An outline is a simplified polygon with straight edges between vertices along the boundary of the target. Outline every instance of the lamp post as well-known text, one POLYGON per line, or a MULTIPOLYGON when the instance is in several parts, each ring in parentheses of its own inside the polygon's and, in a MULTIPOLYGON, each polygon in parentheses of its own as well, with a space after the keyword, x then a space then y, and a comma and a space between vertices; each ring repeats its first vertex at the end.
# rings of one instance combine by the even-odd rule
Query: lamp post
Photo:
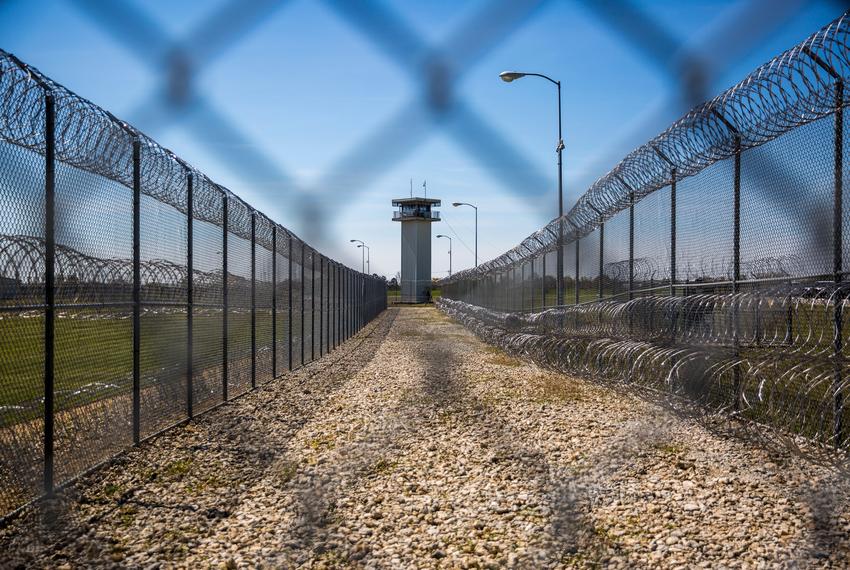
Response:
POLYGON ((370 248, 364 244, 362 244, 357 246, 358 248, 362 248, 366 250, 366 273, 370 275, 370 248))
POLYGON ((479 266, 478 265, 478 218, 477 216, 478 210, 477 206, 469 203, 461 202, 454 202, 453 207, 466 206, 472 207, 475 211, 475 267, 479 266))
MULTIPOLYGON (((365 273, 365 253, 363 249, 361 249, 361 273, 365 273)), ((351 239, 350 242, 353 243, 357 243, 361 244, 357 246, 359 248, 366 245, 363 241, 355 239, 351 239)))
POLYGON ((556 85, 557 89, 558 105, 558 142, 556 147, 556 151, 558 156, 558 187, 559 191, 558 202, 558 213, 559 221, 557 255, 557 291, 556 296, 558 305, 563 305, 564 300, 563 273, 563 224, 561 220, 563 213, 563 184, 562 153, 564 146, 562 135, 561 90, 561 83, 543 74, 505 71, 500 74, 500 78, 507 83, 526 76, 533 76, 545 79, 556 85))
POLYGON ((445 238, 449 240, 449 248, 448 252, 449 256, 449 277, 451 277, 452 271, 452 238, 448 236, 442 234, 438 234, 435 238, 445 238))

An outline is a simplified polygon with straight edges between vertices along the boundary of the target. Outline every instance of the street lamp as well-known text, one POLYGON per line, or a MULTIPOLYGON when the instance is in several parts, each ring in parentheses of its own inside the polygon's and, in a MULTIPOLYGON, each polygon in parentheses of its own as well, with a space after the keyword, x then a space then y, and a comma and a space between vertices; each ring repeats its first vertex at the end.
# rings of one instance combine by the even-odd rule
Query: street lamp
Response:
POLYGON ((563 184, 562 153, 564 146, 562 135, 561 90, 561 83, 545 75, 536 73, 529 73, 510 71, 504 71, 499 76, 502 80, 509 83, 526 76, 533 76, 542 78, 549 81, 557 86, 558 106, 558 142, 556 147, 556 151, 558 155, 558 179, 559 195, 558 202, 559 230, 557 252, 557 305, 563 305, 563 225, 560 219, 563 215, 563 184))
POLYGON ((370 275, 370 248, 364 244, 363 244, 356 246, 359 248, 364 248, 366 251, 366 273, 370 275))
POLYGON ((449 277, 451 277, 452 271, 452 238, 448 236, 442 234, 438 234, 435 238, 445 238, 449 240, 449 248, 448 252, 449 256, 449 277))
MULTIPOLYGON (((365 273, 365 257, 364 253, 365 253, 363 249, 361 249, 361 273, 365 273)), ((356 247, 360 248, 361 246, 365 246, 365 242, 355 239, 351 239, 350 242, 353 243, 357 243, 361 244, 356 247)))
POLYGON ((478 219, 477 215, 478 209, 476 206, 469 203, 461 202, 454 202, 453 205, 455 207, 463 206, 463 205, 472 207, 475 211, 475 267, 479 266, 478 265, 478 219))

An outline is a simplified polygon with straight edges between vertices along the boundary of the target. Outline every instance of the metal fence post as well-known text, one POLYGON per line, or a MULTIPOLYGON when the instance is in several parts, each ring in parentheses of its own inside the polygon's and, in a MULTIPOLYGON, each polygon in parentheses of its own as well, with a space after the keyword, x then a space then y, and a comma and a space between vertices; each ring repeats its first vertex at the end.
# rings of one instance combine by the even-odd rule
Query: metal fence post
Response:
POLYGON ((676 226, 677 214, 676 207, 677 189, 676 168, 671 168, 671 227, 670 242, 671 246, 670 257, 670 296, 676 296, 675 285, 677 280, 676 249, 676 226))
POLYGON ((304 308, 305 300, 305 252, 306 246, 302 241, 301 243, 300 281, 300 362, 300 366, 304 366, 305 362, 305 306, 304 308))
POLYGON ((272 321, 271 325, 272 333, 272 378, 276 378, 278 365, 277 362, 277 274, 277 224, 272 225, 272 321))
POLYGON ((350 270, 346 267, 343 274, 343 297, 344 309, 343 332, 343 341, 345 341, 349 338, 350 316, 350 270))
MULTIPOLYGON (((676 297, 676 169, 671 167, 670 172, 670 297, 676 297)), ((676 334, 679 322, 679 309, 674 305, 675 308, 670 317, 672 321, 670 328, 670 334, 672 342, 676 343, 676 334)))
POLYGON ((604 230, 605 226, 604 222, 599 225, 599 235, 600 239, 599 244, 599 272, 598 295, 598 299, 602 300, 604 296, 604 230))
POLYGON ((228 352, 229 303, 228 268, 228 196, 223 191, 222 196, 222 302, 223 309, 222 352, 222 393, 223 401, 227 402, 228 396, 229 357, 228 352))
POLYGON ((352 316, 353 314, 352 323, 352 329, 351 336, 355 335, 359 329, 360 322, 360 304, 359 287, 361 276, 359 272, 354 271, 352 277, 352 316))
POLYGON ((316 289, 315 284, 315 269, 316 251, 312 249, 311 262, 311 348, 311 361, 315 360, 316 328, 316 312, 315 293, 316 289))
POLYGON ((541 299, 542 297, 541 306, 541 310, 545 309, 546 305, 546 252, 542 256, 541 284, 541 299))
POLYGON ((339 346, 340 326, 340 277, 339 264, 334 262, 334 330, 333 334, 334 338, 334 350, 339 346))
MULTIPOLYGON (((836 110, 835 115, 834 167, 834 210, 833 231, 834 265, 833 269, 835 282, 840 283, 843 278, 843 143, 843 80, 837 79, 835 87, 836 110)), ((843 382, 843 313, 844 293, 842 292, 840 298, 836 295, 834 302, 834 375, 832 388, 834 393, 834 425, 835 447, 841 446, 844 438, 843 429, 843 395, 841 391, 843 382)))
POLYGON ((335 348, 339 347, 341 343, 342 333, 342 268, 339 263, 335 263, 334 267, 335 279, 335 317, 334 326, 335 348))
POLYGON ((535 259, 532 259, 530 265, 530 299, 531 311, 534 312, 535 310, 535 259))
POLYGON ((349 282, 350 273, 347 267, 343 270, 342 277, 342 297, 343 309, 342 332, 342 339, 344 343, 348 338, 348 327, 350 326, 351 314, 351 292, 349 289, 351 285, 349 282))
POLYGON ((193 382, 194 378, 193 357, 194 353, 193 336, 194 282, 193 231, 193 222, 194 214, 193 210, 194 176, 190 170, 187 176, 187 300, 187 352, 186 356, 187 384, 187 414, 189 419, 193 419, 194 413, 193 382))
MULTIPOLYGON (((670 297, 676 297, 677 268, 676 261, 676 209, 677 187, 677 173, 675 165, 664 153, 654 146, 651 147, 660 158, 670 166, 671 184, 670 219, 670 274, 669 293, 670 297)), ((679 314, 679 309, 674 304, 674 308, 671 312, 671 342, 676 343, 679 314)), ((688 294, 687 287, 684 291, 684 295, 688 294)))
POLYGON ((290 233, 288 239, 288 305, 287 309, 288 335, 287 349, 288 353, 288 370, 293 371, 293 328, 292 321, 293 317, 292 302, 293 298, 292 291, 293 269, 292 267, 294 259, 292 245, 293 247, 293 239, 290 233))
POLYGON ((339 344, 339 266, 335 261, 332 266, 333 268, 333 312, 331 316, 333 317, 333 322, 331 325, 331 337, 333 340, 333 347, 335 351, 339 344))
POLYGON ((634 193, 633 191, 629 193, 629 252, 628 275, 628 299, 632 301, 634 294, 634 193))
POLYGON ((525 308, 524 300, 525 290, 525 286, 524 288, 525 282, 524 276, 525 270, 525 264, 522 262, 520 272, 520 311, 523 311, 525 308))
POLYGON ((256 211, 251 211, 251 291, 250 295, 251 301, 251 383, 252 389, 256 387, 256 370, 257 366, 256 337, 256 211))
POLYGON ((741 372, 740 365, 737 361, 740 353, 739 306, 739 301, 738 297, 740 276, 740 192, 741 170, 741 137, 739 132, 733 124, 729 121, 716 109, 712 109, 712 113, 719 119, 734 136, 734 176, 733 199, 733 270, 732 281, 733 303, 733 342, 735 362, 733 368, 734 409, 740 409, 741 389, 741 372))
MULTIPOLYGON (((634 297, 634 236, 635 238, 634 225, 635 220, 634 211, 634 191, 629 192, 629 244, 628 287, 628 300, 631 301, 634 297)), ((629 312, 629 334, 633 335, 633 306, 631 306, 629 312)))
POLYGON ((345 311, 345 321, 344 338, 346 341, 350 338, 351 324, 351 280, 352 270, 346 267, 345 274, 345 278, 344 297, 346 310, 345 311))
POLYGON ((45 273, 45 299, 46 303, 44 336, 45 340, 44 379, 44 459, 43 484, 45 493, 49 496, 53 495, 54 483, 54 441, 55 341, 55 114, 55 99, 49 88, 45 87, 45 93, 45 273))
POLYGON ((319 354, 320 358, 324 355, 325 331, 325 291, 324 278, 325 280, 324 265, 325 260, 324 256, 320 256, 320 292, 319 333, 319 354))
MULTIPOLYGON (((833 217, 833 274, 835 283, 840 283, 843 278, 843 267, 842 263, 843 249, 843 108, 844 87, 842 76, 827 62, 821 58, 807 45, 801 49, 835 80, 834 141, 834 194, 833 217)), ((833 353, 834 365, 834 374, 832 386, 833 393, 833 430, 835 439, 834 446, 840 446, 843 441, 843 395, 841 391, 843 380, 843 297, 837 286, 833 296, 834 313, 833 317, 834 339, 833 353)), ((792 335, 790 296, 786 337, 790 339, 792 335)))
POLYGON ((508 275, 508 271, 500 271, 498 277, 498 281, 499 307, 500 311, 506 312, 509 310, 508 303, 508 292, 510 291, 511 281, 508 275))
POLYGON ((564 276, 563 243, 564 239, 563 232, 563 222, 560 218, 558 229, 557 251, 556 270, 556 303, 560 308, 564 303, 564 276))
POLYGON ((497 287, 497 274, 494 273, 488 276, 487 289, 487 308, 495 310, 499 308, 499 297, 497 287))
POLYGON ((580 250, 580 238, 577 237, 575 243, 575 280, 574 293, 575 303, 577 306, 580 302, 580 274, 580 256, 579 258, 580 250))
POLYGON ((349 281, 350 274, 347 267, 343 270, 342 277, 342 296, 343 310, 342 333, 342 339, 344 343, 348 338, 348 328, 350 323, 351 313, 351 291, 349 291, 350 284, 349 281))
POLYGON ((132 415, 132 434, 134 446, 140 443, 140 367, 141 329, 141 287, 140 232, 141 171, 141 143, 139 138, 136 134, 133 138, 133 215, 132 228, 133 286, 132 297, 133 309, 132 314, 133 358, 132 415))
POLYGON ((669 292, 670 296, 675 296, 675 286, 677 277, 676 270, 676 204, 677 182, 677 173, 675 164, 659 149, 653 145, 651 147, 660 158, 670 166, 671 180, 671 187, 670 218, 671 222, 670 235, 670 288, 669 292))
POLYGON ((742 387, 741 368, 737 360, 740 354, 739 300, 737 296, 739 292, 740 270, 740 191, 741 169, 741 137, 736 133, 735 138, 734 180, 733 253, 733 293, 735 297, 733 301, 734 352, 736 361, 734 369, 735 410, 740 409, 740 404, 742 387))

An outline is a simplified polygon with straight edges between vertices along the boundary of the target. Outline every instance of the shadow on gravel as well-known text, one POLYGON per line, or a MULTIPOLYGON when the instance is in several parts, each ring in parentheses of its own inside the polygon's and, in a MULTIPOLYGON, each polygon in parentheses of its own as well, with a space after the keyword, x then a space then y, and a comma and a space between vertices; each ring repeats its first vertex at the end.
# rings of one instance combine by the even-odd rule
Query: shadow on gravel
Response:
POLYGON ((283 468, 278 463, 281 452, 302 426, 308 423, 342 384, 373 358, 392 326, 398 310, 390 309, 353 338, 333 352, 295 372, 258 387, 256 391, 201 417, 186 426, 172 430, 113 460, 111 464, 81 480, 75 486, 11 523, 0 535, 0 567, 27 567, 50 560, 52 565, 110 560, 116 564, 122 558, 108 532, 98 532, 101 523, 132 526, 137 519, 155 520, 161 517, 168 521, 160 536, 152 535, 150 541, 167 549, 154 552, 176 564, 186 556, 185 542, 172 526, 190 525, 201 534, 208 534, 240 506, 244 498, 239 492, 203 495, 218 488, 249 488, 275 469, 283 468), (284 404, 275 401, 283 390, 298 393, 297 397, 287 397, 284 404), (150 463, 150 455, 157 458, 168 457, 165 464, 150 463), (173 518, 175 513, 182 513, 183 520, 173 518), (206 458, 206 452, 212 452, 213 461, 206 458), (183 491, 175 491, 173 485, 178 485, 183 491))
MULTIPOLYGON (((806 567, 821 560, 824 567, 834 565, 833 554, 846 539, 846 523, 841 518, 847 510, 850 493, 850 456, 828 446, 815 443, 768 426, 751 422, 727 413, 709 411, 677 395, 632 385, 618 385, 602 380, 607 389, 628 394, 634 394, 663 410, 662 416, 650 422, 641 422, 626 426, 618 439, 592 458, 593 468, 588 475, 598 488, 607 477, 628 466, 628 457, 640 452, 642 447, 664 445, 672 420, 681 420, 698 425, 718 438, 731 440, 763 450, 769 459, 781 469, 797 457, 828 470, 829 475, 809 481, 804 488, 795 488, 788 500, 798 500, 801 496, 811 515, 811 525, 804 530, 808 547, 799 550, 795 559, 786 562, 793 567, 806 567)), ((513 354, 517 358, 532 362, 559 373, 564 372, 523 354, 513 354)), ((600 379, 578 373, 594 384, 600 384, 600 379)))
MULTIPOLYGON (((335 513, 337 500, 343 489, 353 485, 361 478, 370 474, 375 463, 391 448, 395 433, 402 428, 388 416, 382 421, 366 427, 365 432, 354 441, 333 450, 331 456, 314 465, 290 465, 290 478, 285 483, 294 495, 294 522, 285 531, 293 536, 289 543, 290 551, 276 555, 275 564, 302 564, 313 555, 321 556, 337 549, 339 545, 332 542, 332 534, 338 521, 335 513)), ((381 334, 373 338, 368 360, 361 358, 346 369, 345 380, 354 376, 372 360, 378 349, 393 327, 399 312, 399 308, 389 308, 381 325, 381 334)), ((349 558, 360 559, 367 553, 363 551, 359 557, 355 554, 349 558)), ((310 418, 306 418, 298 427, 305 425, 310 418)))
MULTIPOLYGON (((526 560, 516 560, 519 565, 533 565, 566 559, 580 549, 581 537, 592 530, 581 513, 580 504, 588 492, 573 475, 551 465, 543 454, 515 428, 501 417, 498 411, 471 392, 463 374, 463 363, 454 350, 448 346, 451 341, 435 334, 436 342, 416 344, 414 354, 424 375, 421 385, 422 404, 431 408, 434 413, 455 415, 462 421, 467 432, 477 440, 482 448, 488 450, 492 469, 502 477, 512 477, 532 481, 549 513, 549 522, 539 545, 542 550, 529 552, 526 560)), ((496 505, 496 515, 503 508, 496 505)))
POLYGON ((801 549, 795 560, 788 562, 803 567, 820 560, 826 564, 832 553, 839 548, 846 537, 841 517, 848 508, 848 498, 850 494, 850 463, 846 454, 824 445, 814 443, 765 425, 757 424, 716 412, 712 413, 674 395, 650 390, 634 390, 640 397, 660 407, 672 417, 695 423, 716 437, 737 441, 746 446, 761 449, 772 463, 782 469, 789 465, 794 456, 828 470, 828 476, 806 482, 805 488, 795 490, 788 500, 796 500, 802 497, 810 512, 812 525, 806 530, 807 548, 801 549))

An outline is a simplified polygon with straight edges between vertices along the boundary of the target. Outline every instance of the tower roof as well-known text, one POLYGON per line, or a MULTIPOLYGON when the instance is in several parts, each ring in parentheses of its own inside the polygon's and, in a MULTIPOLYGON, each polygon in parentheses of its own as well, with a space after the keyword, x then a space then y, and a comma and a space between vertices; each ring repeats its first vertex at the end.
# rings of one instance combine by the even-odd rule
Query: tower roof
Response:
POLYGON ((431 199, 419 197, 411 197, 409 198, 405 198, 393 199, 392 204, 394 206, 414 206, 418 205, 425 206, 441 206, 441 200, 437 199, 431 199))

